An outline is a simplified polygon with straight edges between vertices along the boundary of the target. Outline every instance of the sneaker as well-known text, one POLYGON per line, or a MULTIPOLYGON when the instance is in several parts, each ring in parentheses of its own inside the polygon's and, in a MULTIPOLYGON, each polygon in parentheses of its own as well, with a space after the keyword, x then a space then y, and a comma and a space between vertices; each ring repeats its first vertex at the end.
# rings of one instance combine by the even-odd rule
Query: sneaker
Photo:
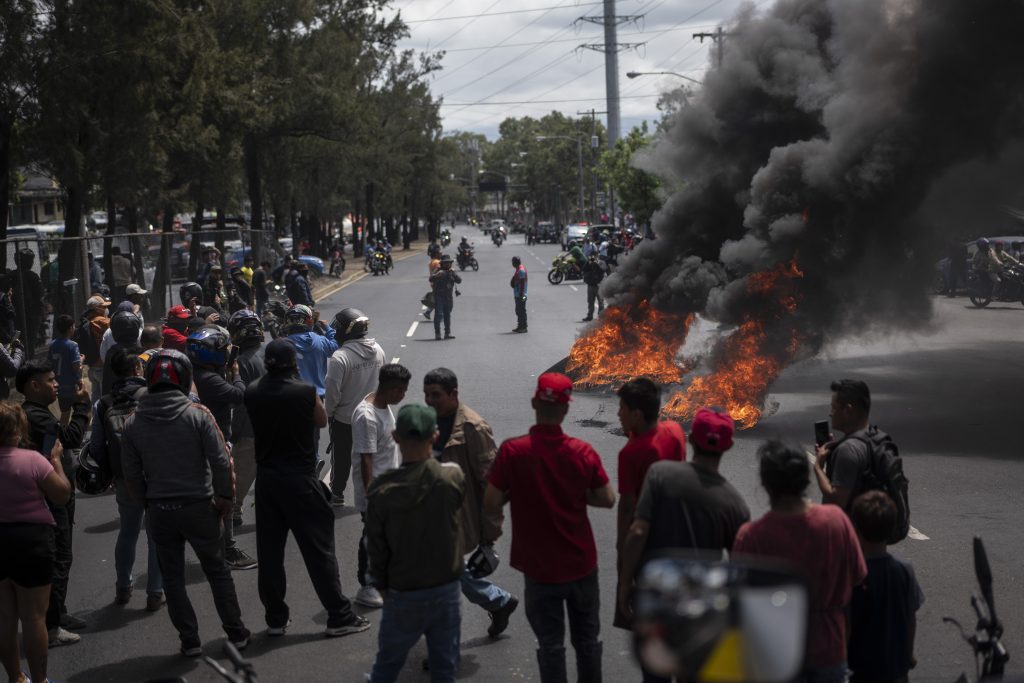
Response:
POLYGON ((146 604, 146 610, 152 612, 158 611, 162 606, 166 604, 166 598, 163 592, 160 593, 148 594, 146 604))
POLYGON ((340 637, 365 631, 370 628, 370 621, 360 616, 355 616, 350 622, 344 625, 334 627, 328 626, 323 634, 327 637, 340 637))
POLYGON ((57 627, 48 632, 50 648, 79 643, 82 637, 61 627, 57 627))
POLYGON ((344 495, 339 494, 333 494, 330 503, 332 507, 343 507, 345 503, 344 495))
POLYGON ((195 658, 201 656, 203 653, 201 645, 191 644, 190 645, 182 644, 179 651, 183 657, 195 658))
POLYGON ((248 570, 256 568, 259 564, 256 560, 237 547, 231 547, 226 549, 225 558, 226 562, 230 569, 235 570, 248 570))
POLYGON ((354 602, 363 606, 373 608, 379 608, 383 606, 383 600, 378 590, 372 586, 361 586, 357 592, 354 602))
POLYGON ((455 335, 451 334, 445 334, 444 339, 447 340, 451 339, 455 339, 455 335))
POLYGON ((60 626, 67 630, 74 631, 81 630, 87 628, 87 622, 84 620, 67 613, 61 615, 60 622, 60 626))
POLYGON ((133 591, 133 587, 129 586, 127 587, 115 587, 115 593, 114 604, 120 606, 127 605, 130 601, 133 591))
POLYGON ((277 637, 285 635, 286 632, 291 623, 290 618, 286 623, 280 626, 273 627, 269 626, 266 631, 268 636, 277 637))
POLYGON ((492 638, 496 638, 507 629, 509 622, 510 615, 515 611, 519 603, 518 599, 511 595, 509 599, 504 605, 493 611, 489 611, 489 615, 491 619, 491 624, 488 629, 488 635, 492 638))
POLYGON ((229 637, 229 642, 240 652, 246 649, 250 642, 250 635, 248 635, 248 631, 246 631, 247 635, 237 640, 231 640, 229 637))

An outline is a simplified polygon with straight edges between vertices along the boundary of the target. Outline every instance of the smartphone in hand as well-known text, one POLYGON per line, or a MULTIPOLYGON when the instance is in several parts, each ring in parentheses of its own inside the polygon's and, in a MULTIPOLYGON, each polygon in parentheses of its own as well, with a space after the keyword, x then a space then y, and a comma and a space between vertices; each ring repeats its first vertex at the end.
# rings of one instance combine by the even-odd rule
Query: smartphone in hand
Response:
POLYGON ((821 446, 830 441, 830 433, 828 420, 824 421, 818 421, 814 423, 814 432, 816 445, 821 446))

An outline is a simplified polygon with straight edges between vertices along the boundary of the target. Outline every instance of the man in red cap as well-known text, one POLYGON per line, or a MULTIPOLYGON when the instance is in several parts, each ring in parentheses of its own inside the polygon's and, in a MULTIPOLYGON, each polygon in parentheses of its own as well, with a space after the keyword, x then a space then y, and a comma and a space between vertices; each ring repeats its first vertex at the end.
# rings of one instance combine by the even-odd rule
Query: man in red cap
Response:
MULTIPOLYGON (((632 614, 630 603, 634 579, 645 560, 671 549, 731 550, 739 527, 750 519, 750 513, 741 495, 718 473, 722 454, 733 445, 734 422, 727 413, 705 408, 698 411, 691 427, 689 441, 693 449, 692 462, 659 461, 649 467, 634 514, 634 518, 625 537, 620 556, 617 610, 628 620, 632 614)), ((643 671, 643 683, 670 681, 643 671)))
MULTIPOLYGON (((525 575, 525 613, 538 641, 537 655, 542 683, 567 680, 564 640, 566 610, 568 614, 572 643, 576 652, 577 680, 583 683, 601 682, 602 643, 599 639, 599 597, 596 545, 587 514, 587 506, 613 508, 616 498, 597 452, 586 442, 565 435, 561 426, 567 414, 572 391, 572 381, 563 374, 547 373, 540 376, 532 404, 537 419, 529 434, 504 441, 490 471, 484 501, 485 514, 490 517, 501 515, 503 504, 510 502, 512 523, 511 565, 525 575)), ((482 542, 493 542, 495 538, 482 538, 482 542)))
POLYGON ((193 316, 192 311, 184 306, 179 305, 170 308, 167 313, 166 321, 162 329, 163 347, 185 352, 188 333, 188 325, 193 316))

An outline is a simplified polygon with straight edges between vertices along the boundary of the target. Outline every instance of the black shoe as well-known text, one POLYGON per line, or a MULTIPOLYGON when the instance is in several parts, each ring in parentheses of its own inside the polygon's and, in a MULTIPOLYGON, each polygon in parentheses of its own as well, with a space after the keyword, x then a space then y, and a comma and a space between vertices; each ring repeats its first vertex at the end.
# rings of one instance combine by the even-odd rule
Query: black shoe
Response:
POLYGON ((451 334, 445 334, 444 339, 447 340, 451 339, 455 339, 455 335, 451 334))
POLYGON ((354 616, 351 622, 338 626, 328 626, 324 632, 325 637, 340 637, 352 634, 363 632, 370 628, 370 621, 360 616, 354 616))
POLYGON ((82 619, 66 613, 61 615, 60 622, 60 626, 71 631, 78 631, 87 628, 87 623, 82 619))
POLYGON ((426 320, 431 320, 431 312, 428 311, 424 311, 423 314, 426 320))
POLYGON ((435 336, 435 340, 442 340, 442 336, 438 333, 436 333, 435 336))
POLYGON ((488 635, 492 638, 496 638, 507 629, 509 622, 510 615, 515 611, 519 603, 518 599, 511 595, 509 600, 501 607, 488 613, 491 619, 491 624, 488 630, 488 635))
POLYGON ((233 570, 250 570, 255 568, 259 565, 256 560, 237 547, 226 548, 225 557, 226 563, 229 568, 233 570))
POLYGON ((588 322, 593 320, 593 316, 591 315, 589 315, 580 320, 583 322, 588 322))
POLYGON ((524 333, 528 332, 528 328, 526 327, 518 327, 513 330, 513 333, 524 333))

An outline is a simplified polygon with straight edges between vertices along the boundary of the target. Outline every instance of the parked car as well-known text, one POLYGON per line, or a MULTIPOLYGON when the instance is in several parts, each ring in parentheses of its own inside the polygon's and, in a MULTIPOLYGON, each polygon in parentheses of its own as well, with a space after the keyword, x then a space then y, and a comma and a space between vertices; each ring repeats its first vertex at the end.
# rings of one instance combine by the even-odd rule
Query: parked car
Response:
MULTIPOLYGON (((239 267, 244 263, 245 257, 251 253, 251 247, 246 247, 242 248, 228 250, 224 258, 226 268, 239 267)), ((298 261, 305 263, 308 267, 312 277, 319 277, 323 275, 325 267, 323 260, 318 257, 304 254, 298 257, 298 261)), ((272 266, 276 267, 280 260, 276 253, 264 251, 263 253, 265 258, 270 261, 272 266)))

